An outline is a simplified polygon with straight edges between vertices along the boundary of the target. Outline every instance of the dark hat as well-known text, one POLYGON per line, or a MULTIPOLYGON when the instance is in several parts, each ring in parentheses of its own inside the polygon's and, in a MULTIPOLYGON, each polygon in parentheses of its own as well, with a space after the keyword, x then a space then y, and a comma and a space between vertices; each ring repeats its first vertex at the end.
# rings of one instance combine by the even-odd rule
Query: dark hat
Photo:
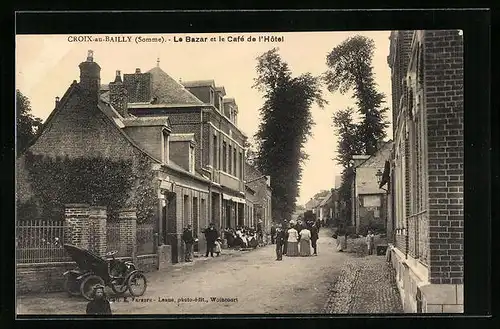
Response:
POLYGON ((104 291, 105 287, 105 286, 101 284, 97 284, 93 286, 93 289, 94 291, 98 289, 103 289, 104 291))

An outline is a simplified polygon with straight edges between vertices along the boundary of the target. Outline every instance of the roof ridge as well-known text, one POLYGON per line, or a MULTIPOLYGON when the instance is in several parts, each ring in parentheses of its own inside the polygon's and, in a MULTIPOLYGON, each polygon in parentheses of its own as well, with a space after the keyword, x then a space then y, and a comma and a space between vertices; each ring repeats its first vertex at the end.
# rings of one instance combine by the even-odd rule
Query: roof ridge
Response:
MULTIPOLYGON (((203 102, 193 94, 180 83, 175 79, 168 74, 168 73, 161 69, 161 67, 157 66, 156 66, 147 71, 146 73, 152 73, 155 71, 159 72, 160 74, 174 82, 176 86, 180 87, 181 90, 194 101, 198 103, 198 105, 204 104, 203 103, 203 102)), ((154 77, 153 75, 153 79, 154 81, 154 77)))

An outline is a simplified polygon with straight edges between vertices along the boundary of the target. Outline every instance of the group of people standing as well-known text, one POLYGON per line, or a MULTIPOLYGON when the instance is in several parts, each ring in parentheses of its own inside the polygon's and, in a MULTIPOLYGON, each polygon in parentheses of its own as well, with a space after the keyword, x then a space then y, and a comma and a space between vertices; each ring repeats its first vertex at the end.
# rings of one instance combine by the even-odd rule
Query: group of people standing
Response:
MULTIPOLYGON (((221 250, 221 240, 218 232, 213 223, 209 223, 211 224, 205 229, 201 231, 204 233, 207 246, 205 257, 209 257, 209 253, 213 258, 215 252, 219 257, 221 250)), ((182 240, 185 245, 184 262, 193 262, 193 249, 194 243, 199 240, 194 236, 191 225, 187 225, 183 232, 182 236, 182 240)))
POLYGON ((281 262, 283 254, 290 257, 302 256, 304 257, 311 256, 311 246, 313 250, 313 255, 317 256, 317 241, 319 238, 319 226, 316 222, 298 223, 296 224, 292 222, 287 224, 285 220, 285 225, 279 224, 274 228, 272 230, 272 242, 276 244, 276 260, 281 262), (286 230, 282 227, 285 226, 286 230))
MULTIPOLYGON (((218 257, 221 252, 223 241, 225 239, 229 248, 254 248, 263 243, 263 234, 261 221, 259 221, 256 228, 242 227, 238 227, 235 229, 227 228, 222 231, 222 237, 220 236, 218 231, 215 227, 215 223, 210 223, 209 226, 201 231, 204 234, 207 246, 206 250, 205 257, 209 256, 214 257, 214 252, 218 257)), ((193 262, 193 249, 194 243, 198 241, 193 232, 191 225, 187 225, 182 234, 182 240, 185 245, 185 253, 184 260, 187 262, 193 262)))

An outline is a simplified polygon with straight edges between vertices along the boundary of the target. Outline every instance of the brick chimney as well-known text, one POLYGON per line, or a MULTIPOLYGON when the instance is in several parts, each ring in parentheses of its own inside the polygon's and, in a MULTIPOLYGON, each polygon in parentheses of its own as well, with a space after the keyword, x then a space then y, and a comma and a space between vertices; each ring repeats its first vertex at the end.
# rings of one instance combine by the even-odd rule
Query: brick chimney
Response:
POLYGON ((79 84, 84 96, 90 104, 97 104, 100 96, 100 72, 101 68, 98 64, 94 62, 93 55, 93 51, 89 49, 88 53, 87 60, 79 64, 80 72, 80 82, 79 84))
POLYGON ((128 99, 128 94, 125 86, 122 81, 121 73, 118 69, 116 72, 115 80, 109 83, 110 95, 110 102, 113 107, 124 117, 128 117, 129 115, 127 107, 128 99))

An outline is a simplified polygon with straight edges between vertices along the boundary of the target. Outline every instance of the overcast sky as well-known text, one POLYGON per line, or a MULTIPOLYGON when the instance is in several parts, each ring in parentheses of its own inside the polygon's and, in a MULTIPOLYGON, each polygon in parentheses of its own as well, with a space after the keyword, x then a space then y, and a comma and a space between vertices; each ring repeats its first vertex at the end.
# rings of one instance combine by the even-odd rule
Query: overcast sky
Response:
MULTIPOLYGON (((147 35, 165 38, 166 42, 157 44, 133 42, 137 35, 125 35, 133 37, 131 43, 83 42, 68 42, 68 35, 24 35, 16 37, 16 88, 30 99, 34 115, 45 120, 53 110, 55 97, 62 97, 73 80, 79 80, 79 63, 85 60, 89 49, 94 50, 94 59, 101 67, 101 83, 108 83, 114 79, 116 69, 126 73, 133 73, 137 67, 144 72, 156 66, 158 57, 162 69, 176 80, 197 80, 214 79, 217 85, 224 86, 228 97, 234 97, 239 107, 239 126, 250 138, 257 131, 259 120, 258 110, 263 104, 262 95, 252 87, 255 76, 256 57, 277 46, 281 56, 288 64, 294 76, 309 72, 317 76, 326 70, 326 54, 348 37, 358 34, 373 38, 376 46, 373 62, 375 77, 381 92, 385 93, 387 106, 391 107, 390 70, 387 63, 390 31, 371 32, 339 32, 275 33, 266 35, 285 37, 283 42, 213 42, 199 43, 173 42, 173 37, 186 39, 184 34, 147 35)), ((355 105, 351 95, 330 94, 325 88, 325 98, 330 102, 323 110, 315 105, 312 110, 314 120, 313 135, 306 144, 306 151, 311 157, 305 165, 298 204, 303 204, 317 192, 334 187, 336 175, 340 175, 341 169, 334 161, 337 140, 332 123, 333 111, 355 105)), ((230 34, 191 34, 191 36, 216 37, 241 36, 245 39, 249 36, 257 37, 264 34, 234 33, 230 34)), ((390 128, 387 135, 392 138, 390 128)))

